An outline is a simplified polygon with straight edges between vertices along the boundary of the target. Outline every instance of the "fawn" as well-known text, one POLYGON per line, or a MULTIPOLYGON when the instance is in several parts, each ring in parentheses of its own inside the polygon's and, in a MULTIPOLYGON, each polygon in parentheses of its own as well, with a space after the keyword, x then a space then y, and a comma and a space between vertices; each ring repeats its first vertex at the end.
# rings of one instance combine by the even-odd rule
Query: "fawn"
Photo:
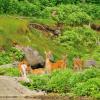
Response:
POLYGON ((76 58, 74 58, 73 61, 74 70, 79 70, 83 69, 84 62, 83 61, 83 60, 78 57, 76 58))
POLYGON ((31 73, 37 75, 45 74, 45 69, 43 68, 39 68, 37 69, 33 69, 32 68, 31 73))
POLYGON ((59 60, 54 63, 50 61, 52 56, 52 54, 50 50, 49 52, 45 52, 46 56, 45 67, 47 73, 51 73, 53 70, 60 69, 65 69, 66 67, 66 58, 65 56, 63 60, 59 60))
POLYGON ((43 68, 32 69, 30 65, 29 65, 27 61, 24 60, 20 62, 18 66, 19 70, 21 74, 21 76, 26 78, 28 73, 35 74, 36 75, 45 74, 45 69, 43 68))
POLYGON ((24 60, 22 61, 18 64, 18 68, 20 72, 22 77, 26 77, 27 73, 29 73, 31 70, 31 68, 27 62, 27 61, 24 60))

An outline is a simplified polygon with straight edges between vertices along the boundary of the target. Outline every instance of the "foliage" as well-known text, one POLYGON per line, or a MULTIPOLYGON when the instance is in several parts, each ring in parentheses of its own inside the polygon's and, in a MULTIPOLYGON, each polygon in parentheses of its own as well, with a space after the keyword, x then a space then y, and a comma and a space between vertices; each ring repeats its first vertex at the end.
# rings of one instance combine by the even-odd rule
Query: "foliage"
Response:
POLYGON ((94 68, 90 68, 92 69, 87 69, 82 72, 77 72, 72 75, 69 80, 70 87, 76 87, 77 82, 78 83, 85 82, 92 78, 94 78, 98 77, 96 78, 100 77, 100 69, 94 68))
POLYGON ((24 55, 23 53, 15 48, 11 48, 11 49, 5 52, 6 51, 0 52, 0 65, 5 64, 7 64, 13 62, 15 60, 19 60, 23 59, 24 55))
POLYGON ((63 70, 57 70, 48 75, 42 75, 38 76, 34 75, 30 75, 29 77, 31 80, 31 82, 29 83, 23 82, 22 84, 30 88, 31 89, 39 90, 43 90, 49 92, 49 93, 52 92, 63 94, 67 94, 67 95, 71 93, 74 95, 83 96, 92 96, 98 98, 99 98, 99 94, 98 94, 100 91, 100 69, 94 68, 90 69, 85 69, 84 71, 80 72, 73 72, 73 71, 69 69, 63 70))
POLYGON ((59 70, 52 73, 51 76, 51 77, 47 84, 48 88, 47 86, 47 91, 50 91, 58 93, 66 93, 70 91, 69 85, 68 81, 71 75, 72 75, 72 71, 68 69, 60 71, 59 70))
POLYGON ((100 19, 100 15, 99 17, 100 13, 100 9, 99 5, 93 4, 86 4, 82 5, 84 4, 80 4, 77 6, 81 7, 82 11, 86 12, 86 13, 92 17, 94 19, 100 19))
MULTIPOLYGON (((17 68, 5 68, 1 67, 0 70, 0 75, 15 76, 19 76, 20 74, 17 68)), ((9 67, 11 67, 10 65, 9 67)))
POLYGON ((78 83, 74 89, 73 89, 76 95, 77 94, 79 96, 92 96, 99 93, 100 91, 100 79, 98 78, 94 78, 92 79, 92 78, 87 81, 82 83, 78 83))
POLYGON ((41 90, 47 91, 48 93, 53 92, 61 94, 65 94, 65 95, 69 93, 70 96, 70 93, 74 95, 81 96, 90 96, 94 97, 99 98, 100 86, 100 69, 94 68, 90 69, 85 69, 84 71, 80 72, 73 72, 73 71, 69 69, 63 70, 57 70, 48 75, 39 75, 41 76, 33 75, 32 75, 28 77, 32 80, 30 81, 32 82, 28 83, 23 82, 22 84, 30 88, 30 89, 41 90))
POLYGON ((22 84, 26 86, 31 89, 38 90, 42 90, 46 89, 46 85, 48 80, 48 75, 42 75, 38 76, 34 75, 30 75, 29 78, 31 79, 31 83, 22 82, 22 84))
POLYGON ((40 13, 40 9, 38 5, 34 5, 34 4, 27 2, 29 1, 25 1, 11 0, 0 0, 0 11, 2 11, 2 13, 16 14, 28 16, 35 16, 39 14, 40 13))
POLYGON ((97 36, 96 32, 95 32, 88 28, 86 28, 76 27, 78 28, 70 29, 66 31, 60 36, 57 38, 57 40, 58 42, 69 50, 70 50, 70 51, 72 54, 71 50, 74 51, 72 52, 77 51, 77 47, 79 51, 79 49, 81 50, 76 53, 83 52, 90 52, 88 51, 92 49, 97 46, 96 45, 97 36))
POLYGON ((43 16, 41 17, 47 18, 51 18, 58 22, 58 23, 62 23, 72 25, 80 25, 87 24, 91 21, 91 17, 85 12, 83 11, 82 10, 79 6, 73 5, 69 5, 71 4, 67 5, 61 5, 57 7, 47 7, 43 10, 41 14, 43 16), (52 16, 53 11, 56 11, 56 15, 52 16))

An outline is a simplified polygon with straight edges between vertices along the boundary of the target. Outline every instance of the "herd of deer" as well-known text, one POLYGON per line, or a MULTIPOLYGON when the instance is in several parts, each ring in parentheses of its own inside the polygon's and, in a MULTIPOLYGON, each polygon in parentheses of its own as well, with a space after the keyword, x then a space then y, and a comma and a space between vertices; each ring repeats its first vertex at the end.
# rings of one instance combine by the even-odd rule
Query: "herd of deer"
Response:
MULTIPOLYGON (((23 60, 23 61, 19 63, 18 67, 21 75, 23 77, 27 77, 25 76, 29 73, 36 74, 43 74, 48 73, 46 74, 50 73, 55 70, 60 69, 60 70, 63 69, 61 70, 67 69, 65 68, 69 65, 66 63, 66 58, 68 57, 64 56, 62 60, 57 60, 59 61, 53 62, 51 61, 52 53, 50 50, 49 52, 45 52, 46 58, 45 63, 45 67, 44 68, 32 69, 30 65, 29 65, 27 61, 23 60)), ((73 61, 73 69, 75 70, 79 70, 83 68, 83 61, 78 57, 76 58, 74 58, 73 61)))

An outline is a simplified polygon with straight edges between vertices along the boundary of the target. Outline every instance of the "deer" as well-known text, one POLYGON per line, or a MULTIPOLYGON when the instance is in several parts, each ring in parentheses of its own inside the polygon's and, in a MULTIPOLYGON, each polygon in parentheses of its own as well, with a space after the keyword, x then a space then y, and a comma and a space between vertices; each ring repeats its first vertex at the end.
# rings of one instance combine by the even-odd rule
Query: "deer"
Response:
POLYGON ((74 70, 82 70, 84 65, 84 63, 82 59, 78 57, 73 59, 73 64, 74 70))
POLYGON ((26 60, 22 60, 18 65, 18 68, 21 75, 22 79, 27 80, 29 83, 28 77, 27 79, 27 74, 30 73, 31 69, 31 68, 27 61, 26 60))
POLYGON ((66 67, 66 57, 65 57, 61 60, 55 61, 57 62, 52 62, 51 59, 52 55, 51 51, 47 52, 45 51, 46 56, 45 67, 46 73, 50 73, 55 70, 60 69, 65 69, 66 67))
POLYGON ((32 69, 31 72, 32 74, 37 75, 45 74, 45 69, 43 68, 40 68, 36 69, 32 69))

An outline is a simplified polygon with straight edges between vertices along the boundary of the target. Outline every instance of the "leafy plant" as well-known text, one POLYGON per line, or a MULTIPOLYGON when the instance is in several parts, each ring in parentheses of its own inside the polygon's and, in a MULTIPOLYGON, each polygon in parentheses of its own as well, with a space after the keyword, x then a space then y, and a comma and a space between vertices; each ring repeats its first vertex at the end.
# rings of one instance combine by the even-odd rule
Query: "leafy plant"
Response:
POLYGON ((22 82, 22 84, 33 90, 33 89, 36 90, 46 90, 46 88, 48 80, 48 75, 39 75, 41 76, 34 75, 30 75, 29 78, 31 79, 31 83, 22 82))
POLYGON ((79 96, 94 96, 92 95, 96 94, 100 92, 100 79, 98 78, 92 78, 94 79, 90 79, 87 81, 82 83, 78 83, 75 88, 73 88, 74 93, 78 95, 79 96))
POLYGON ((55 72, 52 73, 51 76, 50 80, 48 81, 47 86, 48 86, 47 91, 50 91, 60 93, 65 93, 70 91, 69 85, 68 81, 72 74, 72 71, 67 69, 66 70, 62 71, 64 70, 59 71, 59 70, 55 72))
POLYGON ((7 64, 13 62, 15 60, 20 60, 24 58, 24 54, 19 50, 17 50, 17 49, 13 47, 9 49, 9 50, 1 52, 0 55, 0 65, 5 64, 7 64))

